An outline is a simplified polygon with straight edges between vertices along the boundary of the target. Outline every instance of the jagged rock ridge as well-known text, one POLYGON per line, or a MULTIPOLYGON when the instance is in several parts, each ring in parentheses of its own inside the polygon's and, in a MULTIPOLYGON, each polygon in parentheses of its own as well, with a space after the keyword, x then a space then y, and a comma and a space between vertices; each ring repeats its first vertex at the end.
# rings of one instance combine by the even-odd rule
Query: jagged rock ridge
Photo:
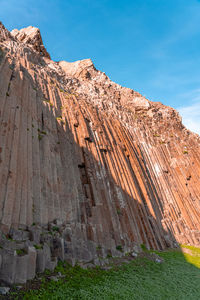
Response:
POLYGON ((177 242, 199 245, 200 241, 200 184, 200 138, 186 129, 182 124, 180 116, 174 109, 146 99, 137 92, 114 83, 103 73, 97 70, 90 59, 74 62, 53 62, 43 45, 39 30, 32 27, 20 30, 8 31, 0 23, 0 123, 0 227, 1 231, 0 268, 0 279, 10 283, 23 282, 34 277, 36 272, 42 272, 45 268, 54 269, 58 259, 83 262, 92 261, 96 264, 101 264, 99 257, 116 256, 132 251, 142 244, 149 248, 162 249, 175 246, 177 242))

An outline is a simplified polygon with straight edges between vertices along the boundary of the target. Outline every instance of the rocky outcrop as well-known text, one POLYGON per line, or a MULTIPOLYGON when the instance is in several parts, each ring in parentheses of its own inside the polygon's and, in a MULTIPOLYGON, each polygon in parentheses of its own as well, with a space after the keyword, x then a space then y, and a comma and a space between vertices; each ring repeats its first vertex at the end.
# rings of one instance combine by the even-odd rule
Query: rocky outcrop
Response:
POLYGON ((14 29, 11 33, 11 35, 17 39, 19 41, 29 45, 30 46, 41 55, 46 57, 50 59, 50 55, 49 54, 46 50, 43 44, 41 35, 39 29, 31 26, 27 27, 20 30, 14 29))
POLYGON ((138 245, 145 244, 147 248, 162 249, 184 243, 199 245, 200 241, 200 138, 186 129, 182 124, 180 116, 174 109, 148 100, 138 93, 114 83, 103 73, 95 69, 91 60, 85 60, 72 63, 51 61, 44 47, 38 30, 31 27, 18 31, 14 30, 11 35, 1 24, 0 45, 0 187, 0 219, 1 239, 0 260, 0 279, 10 283, 24 282, 34 277, 36 271, 41 272, 46 268, 53 269, 58 260, 67 260, 72 263, 93 261, 96 265, 100 263, 99 257, 120 256, 127 252, 133 252, 138 245))

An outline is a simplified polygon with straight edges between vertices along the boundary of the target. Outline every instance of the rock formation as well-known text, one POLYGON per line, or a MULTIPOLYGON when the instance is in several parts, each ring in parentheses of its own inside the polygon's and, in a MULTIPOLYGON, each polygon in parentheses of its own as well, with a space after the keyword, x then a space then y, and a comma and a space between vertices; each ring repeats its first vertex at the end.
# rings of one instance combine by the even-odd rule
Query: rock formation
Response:
POLYGON ((200 245, 200 137, 186 129, 182 124, 180 116, 174 109, 157 102, 151 102, 138 93, 114 83, 103 73, 97 70, 90 59, 70 63, 65 61, 57 62, 52 61, 42 42, 40 31, 36 28, 30 27, 9 33, 0 22, 0 186, 0 279, 8 283, 22 283, 34 277, 36 272, 42 272, 45 268, 54 269, 58 260, 66 260, 72 263, 93 261, 94 264, 101 264, 100 258, 122 255, 127 252, 135 251, 143 243, 147 248, 160 249, 176 246, 179 242, 200 245))

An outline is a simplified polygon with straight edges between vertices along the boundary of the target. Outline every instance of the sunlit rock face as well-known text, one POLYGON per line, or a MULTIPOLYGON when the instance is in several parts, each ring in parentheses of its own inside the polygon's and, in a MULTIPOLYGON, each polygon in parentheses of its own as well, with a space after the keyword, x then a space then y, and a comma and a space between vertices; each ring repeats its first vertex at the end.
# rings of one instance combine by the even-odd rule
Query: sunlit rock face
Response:
POLYGON ((27 27, 20 30, 15 29, 11 31, 11 35, 16 38, 19 42, 23 43, 28 46, 31 47, 42 56, 44 56, 50 59, 50 55, 49 54, 46 50, 43 44, 41 35, 39 29, 31 26, 27 27))
POLYGON ((8 32, 0 22, 0 197, 0 227, 1 231, 0 268, 0 279, 10 283, 23 282, 34 277, 36 271, 41 272, 46 268, 51 269, 55 267, 58 259, 72 261, 92 261, 99 265, 99 257, 118 256, 134 250, 138 245, 145 244, 147 248, 162 249, 176 246, 179 242, 200 245, 200 138, 186 129, 182 124, 180 116, 174 109, 157 102, 152 102, 133 90, 121 86, 113 82, 103 73, 97 70, 90 59, 70 63, 65 61, 57 62, 52 61, 42 42, 40 31, 33 27, 8 32))

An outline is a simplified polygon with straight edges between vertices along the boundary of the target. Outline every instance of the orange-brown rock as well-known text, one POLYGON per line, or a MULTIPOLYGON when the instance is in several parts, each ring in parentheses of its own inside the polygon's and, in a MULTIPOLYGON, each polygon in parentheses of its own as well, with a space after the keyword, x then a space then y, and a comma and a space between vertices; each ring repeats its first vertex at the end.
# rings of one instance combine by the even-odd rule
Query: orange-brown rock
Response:
POLYGON ((34 276, 34 271, 28 269, 29 261, 36 262, 36 272, 55 267, 56 263, 52 260, 52 256, 61 259, 89 261, 93 259, 97 264, 99 256, 105 257, 109 254, 119 256, 123 252, 133 251, 137 245, 144 244, 149 248, 162 249, 175 246, 177 242, 200 245, 200 137, 186 129, 182 124, 180 115, 172 108, 148 100, 138 93, 114 83, 103 73, 97 70, 89 59, 72 63, 52 61, 43 45, 39 30, 32 27, 9 32, 0 24, 0 184, 0 227, 2 232, 13 240, 8 240, 2 235, 1 242, 4 248, 0 250, 2 258, 0 269, 0 278, 8 282, 24 282, 34 276), (26 248, 25 274, 21 271, 16 275, 12 275, 21 262, 16 250, 26 248), (6 261, 12 261, 9 267, 12 271, 6 271, 6 261), (35 243, 42 245, 43 250, 34 249, 35 243), (15 243, 16 239, 21 242, 21 246, 15 243), (9 259, 5 249, 9 249, 9 259))

